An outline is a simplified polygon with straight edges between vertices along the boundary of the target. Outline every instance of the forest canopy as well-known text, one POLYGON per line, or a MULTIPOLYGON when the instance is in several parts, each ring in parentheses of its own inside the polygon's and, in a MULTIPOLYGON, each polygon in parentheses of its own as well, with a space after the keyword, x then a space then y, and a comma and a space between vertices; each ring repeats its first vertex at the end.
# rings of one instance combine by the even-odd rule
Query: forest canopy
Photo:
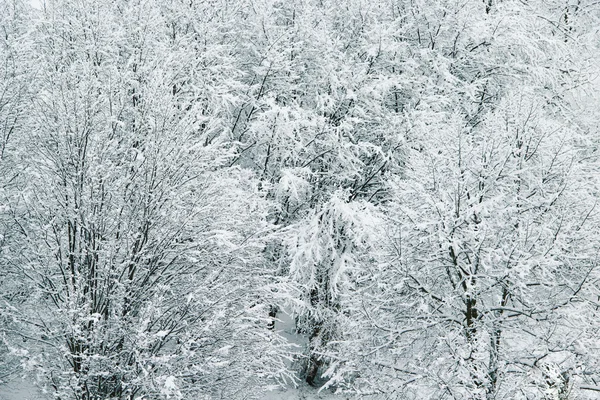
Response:
POLYGON ((341 399, 587 399, 600 393, 600 205, 599 111, 600 3, 587 0, 171 0, 0 0, 0 383, 22 376, 32 380, 50 400, 251 399, 297 386, 341 399))

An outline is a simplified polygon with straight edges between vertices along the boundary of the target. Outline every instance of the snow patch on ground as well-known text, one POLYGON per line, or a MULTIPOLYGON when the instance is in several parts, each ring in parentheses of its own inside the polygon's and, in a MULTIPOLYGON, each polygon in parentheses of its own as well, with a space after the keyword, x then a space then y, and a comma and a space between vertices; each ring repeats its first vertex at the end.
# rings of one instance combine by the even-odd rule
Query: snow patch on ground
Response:
POLYGON ((262 400, 350 400, 350 397, 336 395, 326 392, 319 393, 317 389, 311 388, 301 387, 294 389, 290 388, 285 390, 268 392, 262 400))
POLYGON ((33 379, 28 379, 15 378, 8 382, 2 382, 0 385, 0 400, 47 400, 47 398, 38 390, 33 381, 33 379))

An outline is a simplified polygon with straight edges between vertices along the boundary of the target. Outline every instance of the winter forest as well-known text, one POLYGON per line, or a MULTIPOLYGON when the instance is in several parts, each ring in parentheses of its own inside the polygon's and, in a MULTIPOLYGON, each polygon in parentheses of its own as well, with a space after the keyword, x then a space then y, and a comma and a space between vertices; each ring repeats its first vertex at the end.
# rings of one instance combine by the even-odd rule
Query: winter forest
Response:
POLYGON ((575 400, 600 398, 600 4, 593 0, 40 0, 0 0, 0 390, 7 383, 36 387, 36 399, 70 400, 355 399, 575 400))

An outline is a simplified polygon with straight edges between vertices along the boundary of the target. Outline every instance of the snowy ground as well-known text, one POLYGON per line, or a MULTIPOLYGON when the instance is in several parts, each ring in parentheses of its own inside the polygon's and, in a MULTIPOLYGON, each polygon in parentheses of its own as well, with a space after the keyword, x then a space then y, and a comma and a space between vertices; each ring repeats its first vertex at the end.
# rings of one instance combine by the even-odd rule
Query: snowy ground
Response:
MULTIPOLYGON (((0 400, 48 400, 32 384, 31 382, 20 379, 16 379, 6 384, 0 384, 0 400)), ((335 396, 330 393, 318 393, 316 389, 305 387, 294 389, 280 390, 269 392, 263 397, 263 400, 347 400, 346 397, 335 396)))
POLYGON ((33 384, 32 381, 24 380, 20 378, 16 378, 8 382, 0 384, 0 400, 43 400, 47 399, 37 389, 33 384))
MULTIPOLYGON (((0 400, 47 400, 47 397, 43 397, 30 382, 19 379, 6 384, 0 385, 0 400)), ((317 393, 317 390, 312 388, 300 388, 296 389, 288 389, 282 392, 281 390, 269 392, 263 398, 263 400, 346 400, 346 398, 333 395, 329 393, 317 393)))
POLYGON ((290 389, 283 391, 276 391, 270 392, 262 399, 267 400, 347 400, 351 397, 336 396, 330 393, 318 393, 316 389, 310 388, 299 388, 297 389, 290 389))

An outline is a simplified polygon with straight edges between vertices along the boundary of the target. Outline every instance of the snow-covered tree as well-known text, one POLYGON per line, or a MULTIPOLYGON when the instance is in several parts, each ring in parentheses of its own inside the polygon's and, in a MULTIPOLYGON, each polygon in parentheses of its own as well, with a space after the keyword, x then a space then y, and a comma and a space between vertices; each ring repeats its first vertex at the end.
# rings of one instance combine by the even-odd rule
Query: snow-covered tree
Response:
MULTIPOLYGON (((14 221, 10 200, 18 188, 18 182, 23 179, 19 162, 19 149, 23 139, 23 120, 29 100, 28 80, 31 74, 31 66, 27 57, 30 50, 30 42, 27 37, 30 14, 26 3, 18 1, 1 1, 0 8, 3 12, 0 17, 0 66, 0 260, 5 257, 8 247, 18 240, 18 225, 14 221)), ((15 277, 8 268, 0 267, 0 310, 8 304, 21 303, 28 293, 27 284, 15 277)), ((19 371, 7 347, 7 339, 14 334, 14 324, 6 314, 0 311, 0 382, 19 371)))
POLYGON ((173 398, 248 398, 248 388, 255 388, 257 393, 286 376, 287 345, 268 328, 266 305, 271 272, 261 258, 271 227, 266 221, 267 206, 252 174, 231 165, 231 154, 220 142, 210 143, 208 137, 226 115, 213 82, 194 79, 210 73, 210 65, 204 66, 195 47, 199 39, 193 29, 179 33, 159 2, 84 2, 59 1, 47 3, 33 34, 36 69, 31 76, 35 96, 29 105, 19 162, 25 176, 10 198, 20 232, 19 240, 10 247, 2 262, 24 282, 35 288, 25 303, 8 307, 9 316, 20 324, 21 336, 33 342, 25 356, 27 365, 45 379, 47 388, 58 398, 91 399, 148 397, 173 398))
POLYGON ((590 313, 581 303, 593 299, 598 242, 594 240, 598 225, 595 206, 598 186, 590 179, 598 165, 589 154, 593 139, 584 125, 580 125, 566 98, 574 86, 587 84, 585 33, 566 42, 553 21, 563 10, 550 4, 504 2, 488 6, 470 1, 457 10, 441 3, 434 6, 413 3, 405 5, 411 16, 403 18, 402 45, 410 56, 395 64, 403 73, 402 98, 408 99, 404 106, 405 125, 403 131, 406 158, 404 169, 389 181, 393 195, 384 205, 390 221, 387 229, 389 258, 380 258, 379 268, 363 268, 364 287, 348 308, 347 332, 355 332, 339 342, 330 357, 338 356, 338 364, 328 372, 332 384, 360 393, 391 393, 408 398, 515 398, 548 395, 566 396, 575 381, 593 373, 572 338, 583 339, 577 315, 590 313))
POLYGON ((340 216, 348 210, 365 210, 385 197, 384 175, 398 169, 401 160, 398 136, 386 134, 398 128, 399 116, 387 105, 388 90, 391 85, 382 74, 384 67, 378 64, 379 48, 379 18, 377 9, 365 11, 366 2, 264 2, 256 3, 245 23, 253 34, 250 48, 241 46, 247 88, 231 129, 231 137, 237 144, 236 165, 248 166, 256 171, 274 203, 272 217, 282 233, 282 243, 271 250, 271 259, 280 267, 281 279, 295 287, 285 307, 296 316, 298 331, 307 335, 310 342, 304 378, 313 385, 321 371, 315 366, 324 364, 322 351, 335 330, 333 318, 342 311, 333 298, 337 290, 346 291, 330 279, 338 274, 337 254, 353 258, 363 257, 364 247, 343 245, 353 241, 350 231, 359 232, 369 228, 355 225, 367 219, 358 216, 350 229, 340 216), (299 250, 303 245, 311 248, 311 254, 318 254, 318 261, 299 250))

